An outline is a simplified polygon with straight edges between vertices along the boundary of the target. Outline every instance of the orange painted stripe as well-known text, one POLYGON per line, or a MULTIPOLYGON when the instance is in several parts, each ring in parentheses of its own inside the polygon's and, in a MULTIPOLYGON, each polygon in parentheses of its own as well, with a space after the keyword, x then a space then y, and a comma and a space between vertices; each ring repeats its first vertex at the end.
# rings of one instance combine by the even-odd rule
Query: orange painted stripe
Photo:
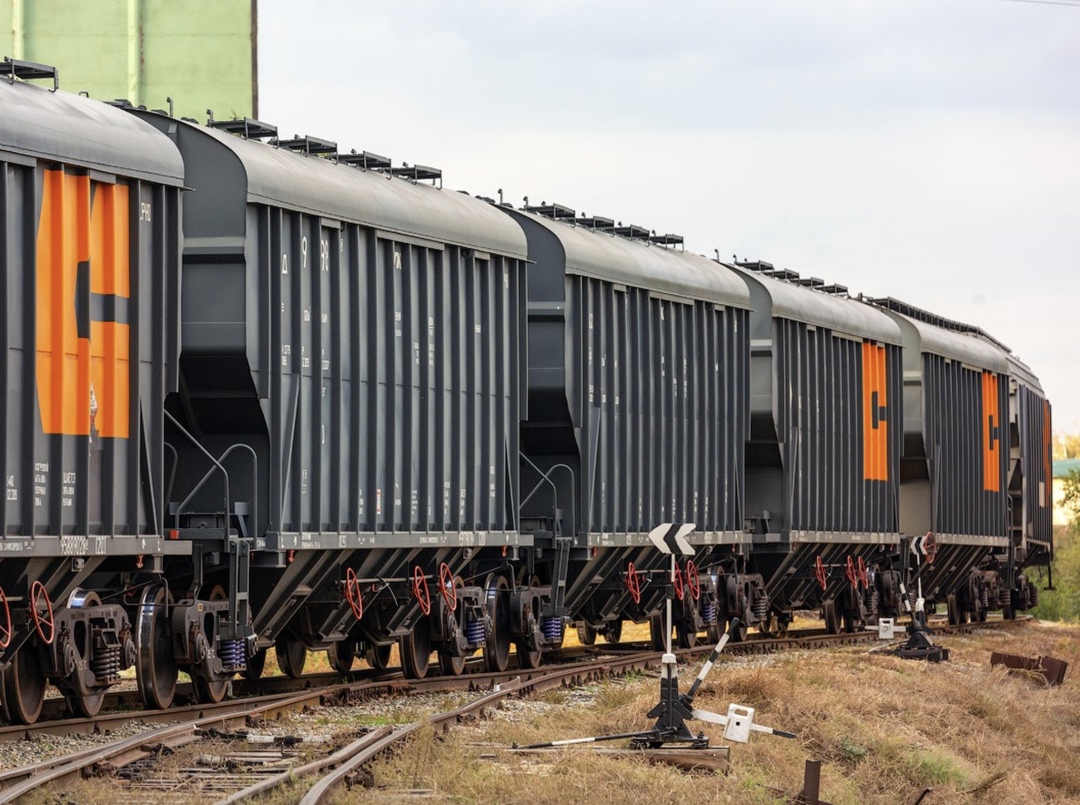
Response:
POLYGON ((862 346, 862 377, 864 441, 863 446, 864 479, 885 481, 889 480, 888 443, 887 422, 884 415, 887 411, 888 400, 887 395, 885 348, 865 341, 862 346))
MULTIPOLYGON (((90 335, 92 372, 91 380, 97 410, 94 420, 94 427, 102 437, 128 438, 129 434, 128 420, 129 364, 129 325, 112 322, 92 322, 90 335)), ((120 185, 97 185, 91 221, 91 293, 127 298, 129 294, 128 225, 128 188, 120 185)))
POLYGON ((984 372, 982 376, 982 410, 984 491, 1000 492, 1000 471, 1001 441, 1003 432, 998 403, 998 378, 993 372, 984 372))
POLYGON ((117 304, 130 296, 129 216, 128 187, 90 182, 90 177, 67 174, 62 170, 49 170, 44 173, 42 204, 36 242, 36 381, 43 432, 49 434, 90 435, 93 403, 98 407, 93 427, 104 437, 129 437, 129 407, 130 327, 127 323, 89 321, 89 332, 79 333, 78 310, 95 314, 89 299, 78 299, 78 292, 117 297, 117 304), (78 288, 80 264, 88 271, 88 287, 78 288))

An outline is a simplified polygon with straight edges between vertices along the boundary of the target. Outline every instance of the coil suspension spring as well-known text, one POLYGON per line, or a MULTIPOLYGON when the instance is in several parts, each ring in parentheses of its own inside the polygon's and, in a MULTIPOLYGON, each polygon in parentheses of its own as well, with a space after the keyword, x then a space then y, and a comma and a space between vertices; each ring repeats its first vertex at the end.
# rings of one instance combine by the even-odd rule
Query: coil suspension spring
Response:
POLYGON ((716 604, 710 601, 706 603, 702 606, 701 615, 703 621, 708 624, 713 624, 716 622, 717 610, 716 604))
POLYGON ((768 617, 769 605, 768 595, 762 590, 759 595, 756 595, 754 601, 752 610, 757 621, 763 621, 768 617))
POLYGON ((989 586, 984 584, 981 588, 979 597, 980 601, 980 609, 989 609, 989 586))
POLYGON ((219 655, 225 668, 231 668, 233 669, 245 666, 245 658, 244 641, 242 639, 224 640, 219 643, 219 655))
POLYGON ((484 621, 480 619, 466 620, 465 633, 469 645, 478 646, 482 646, 486 642, 484 621))
POLYGON ((563 632, 563 619, 560 617, 552 617, 543 617, 541 620, 541 628, 546 640, 551 643, 561 643, 563 632))
POLYGON ((99 683, 110 684, 119 680, 121 667, 121 656, 122 650, 120 645, 110 645, 95 652, 94 658, 90 661, 89 666, 99 683))

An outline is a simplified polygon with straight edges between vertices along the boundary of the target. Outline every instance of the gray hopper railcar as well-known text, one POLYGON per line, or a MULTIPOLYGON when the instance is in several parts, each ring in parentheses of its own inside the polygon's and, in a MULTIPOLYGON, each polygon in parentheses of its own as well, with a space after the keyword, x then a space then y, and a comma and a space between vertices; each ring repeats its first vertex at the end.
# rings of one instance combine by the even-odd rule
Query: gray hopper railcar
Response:
MULTIPOLYGON (((988 601, 982 589, 969 583, 974 571, 1008 550, 1009 378, 1008 351, 999 344, 975 335, 974 329, 889 298, 875 302, 900 326, 904 341, 904 452, 901 465, 901 529, 908 536, 929 535, 932 546, 921 555, 903 554, 917 565, 910 590, 913 596, 919 587, 928 604, 946 603, 955 622, 959 611, 969 610, 978 617, 985 617, 988 601)), ((995 587, 992 604, 996 609, 999 593, 995 587)))
POLYGON ((743 623, 757 623, 762 631, 785 630, 794 608, 821 608, 829 628, 838 630, 841 620, 850 629, 876 616, 882 601, 894 601, 892 561, 887 558, 901 538, 897 505, 900 473, 901 358, 899 329, 886 315, 847 296, 796 283, 797 275, 757 262, 736 265, 750 287, 752 301, 751 430, 746 449, 746 512, 754 542, 746 577, 734 594, 739 611, 749 611, 743 623))
MULTIPOLYGON (((486 202, 423 183, 430 169, 392 169, 383 161, 337 154, 335 145, 312 139, 278 140, 273 129, 255 121, 201 126, 146 112, 144 117, 172 138, 184 157, 189 195, 185 198, 180 392, 168 399, 174 479, 168 490, 169 522, 195 546, 196 562, 174 568, 173 582, 204 610, 218 613, 208 655, 187 642, 178 662, 190 665, 203 698, 219 699, 234 672, 259 675, 267 647, 274 645, 287 673, 300 674, 307 650, 326 648, 336 668, 347 669, 358 654, 385 666, 392 642, 400 640, 404 666, 412 676, 424 676, 434 650, 444 671, 461 673, 466 655, 483 646, 491 667, 505 667, 509 650, 509 590, 516 578, 509 568, 523 542, 518 531, 518 425, 523 386, 525 241, 519 227, 486 202)), ((190 631, 181 617, 172 618, 177 641, 190 631)))
POLYGON ((48 681, 60 687, 74 713, 97 714, 107 689, 120 681, 120 671, 136 663, 141 686, 153 669, 145 656, 135 657, 141 630, 148 629, 163 588, 158 584, 165 556, 190 553, 190 545, 163 539, 163 399, 177 384, 176 354, 182 164, 176 151, 158 131, 117 109, 57 90, 55 69, 6 59, 0 70, 0 208, 5 226, 0 232, 0 306, 5 312, 0 380, 5 390, 0 417, 0 456, 4 461, 5 494, 0 499, 0 695, 6 720, 28 723, 38 718, 48 681), (49 80, 52 89, 25 81, 49 80))
POLYGON ((617 641, 623 619, 651 621, 654 645, 666 642, 658 612, 671 586, 669 560, 649 542, 648 533, 661 523, 694 523, 697 529, 688 537, 697 555, 679 557, 675 627, 681 644, 691 644, 700 629, 719 630, 716 579, 705 561, 721 544, 728 554, 744 537, 742 522, 743 449, 748 425, 749 366, 748 292, 733 273, 701 257, 655 243, 642 228, 601 227, 558 204, 510 212, 525 230, 532 262, 529 280, 528 418, 522 423, 522 528, 534 536, 540 585, 552 587, 551 613, 568 612, 579 624, 580 636, 588 643, 600 632, 617 641), (551 581, 565 579, 564 591, 551 581))

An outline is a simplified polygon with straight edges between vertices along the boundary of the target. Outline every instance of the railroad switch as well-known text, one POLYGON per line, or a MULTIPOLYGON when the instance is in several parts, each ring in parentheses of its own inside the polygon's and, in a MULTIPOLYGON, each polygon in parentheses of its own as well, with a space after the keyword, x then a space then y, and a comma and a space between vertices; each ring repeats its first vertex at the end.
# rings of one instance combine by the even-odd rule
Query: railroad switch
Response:
MULTIPOLYGON (((935 644, 931 637, 932 631, 927 624, 924 600, 922 596, 921 579, 918 588, 918 595, 912 615, 911 623, 908 627, 909 638, 907 642, 893 651, 897 656, 907 659, 925 660, 931 662, 940 662, 949 660, 949 650, 935 644)), ((902 585, 901 589, 907 604, 907 598, 902 585)))
POLYGON ((709 656, 688 692, 679 694, 677 662, 675 655, 669 651, 663 655, 659 703, 648 712, 648 717, 657 719, 651 730, 547 742, 515 747, 521 749, 536 749, 624 739, 629 739, 632 749, 658 749, 667 744, 689 744, 691 749, 709 749, 709 739, 702 731, 695 735, 687 726, 686 720, 695 719, 725 726, 724 738, 734 742, 747 743, 752 731, 795 739, 797 735, 753 723, 754 709, 734 704, 730 705, 726 716, 695 708, 693 704, 694 697, 732 635, 739 627, 739 619, 733 618, 728 632, 724 634, 709 656))

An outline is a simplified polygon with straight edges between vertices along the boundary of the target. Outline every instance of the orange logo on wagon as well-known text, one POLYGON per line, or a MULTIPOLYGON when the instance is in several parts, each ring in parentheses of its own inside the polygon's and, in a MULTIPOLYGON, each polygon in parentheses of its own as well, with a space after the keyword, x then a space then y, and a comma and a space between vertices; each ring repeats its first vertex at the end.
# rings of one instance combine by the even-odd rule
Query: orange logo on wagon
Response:
POLYGON ((37 393, 43 430, 46 434, 90 435, 92 430, 102 437, 129 438, 130 306, 129 203, 127 186, 90 181, 90 176, 69 174, 61 170, 46 170, 44 176, 43 194, 37 237, 36 283, 37 393))
POLYGON ((863 464, 863 480, 889 481, 888 423, 888 410, 886 360, 886 351, 884 347, 865 341, 862 346, 863 464))

